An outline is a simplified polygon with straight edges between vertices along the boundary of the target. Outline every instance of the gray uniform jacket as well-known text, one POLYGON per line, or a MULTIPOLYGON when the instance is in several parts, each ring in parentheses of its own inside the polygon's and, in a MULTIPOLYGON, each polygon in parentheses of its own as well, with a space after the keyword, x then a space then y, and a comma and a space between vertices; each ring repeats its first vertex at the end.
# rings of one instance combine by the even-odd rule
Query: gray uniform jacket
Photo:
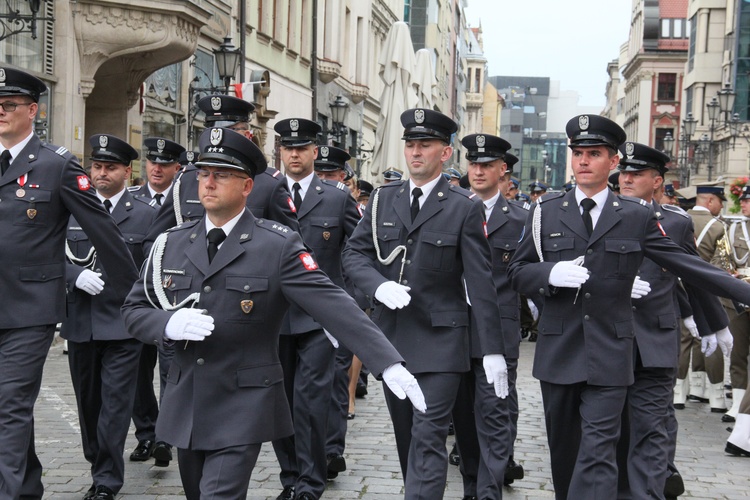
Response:
POLYGON ((31 140, 13 161, 8 170, 0 179, 0 232, 2 239, 0 250, 4 263, 0 268, 0 294, 3 298, 0 310, 0 329, 18 328, 59 323, 65 318, 65 234, 70 215, 74 215, 99 251, 100 260, 108 272, 113 292, 123 299, 137 277, 137 271, 118 228, 95 195, 89 179, 74 157, 64 148, 43 143, 34 135, 31 140), (25 184, 20 190, 19 180, 25 184))
POLYGON ((714 294, 750 298, 750 288, 678 246, 658 227, 652 206, 642 200, 610 193, 592 235, 588 236, 575 197, 575 190, 565 193, 546 195, 532 208, 522 239, 509 267, 512 286, 522 294, 540 293, 546 296, 539 323, 539 337, 536 348, 533 375, 543 381, 559 384, 586 383, 605 386, 624 386, 633 383, 633 341, 635 330, 630 296, 632 284, 645 256, 689 283, 701 287, 714 294), (592 273, 581 289, 552 287, 548 283, 551 270, 557 262, 573 260, 580 256, 585 256, 584 266, 592 273), (533 213, 542 207, 541 244, 544 260, 540 263, 533 237, 533 213))
MULTIPOLYGON (((346 240, 353 232, 360 218, 356 202, 345 185, 319 179, 315 174, 297 214, 301 234, 305 244, 314 254, 320 267, 336 285, 346 289, 342 271, 341 256, 346 240)), ((312 316, 292 305, 282 328, 282 334, 299 334, 321 329, 312 316)))
POLYGON ((403 309, 391 310, 378 303, 373 311, 372 318, 407 361, 413 373, 436 372, 460 372, 469 370, 471 357, 468 308, 463 282, 465 278, 477 328, 480 354, 505 354, 505 348, 496 291, 492 279, 490 250, 482 225, 484 220, 482 203, 469 191, 451 185, 441 178, 425 201, 413 223, 410 214, 410 195, 407 181, 390 183, 377 189, 371 198, 364 216, 346 245, 343 256, 344 270, 358 288, 371 297, 383 282, 400 280, 401 256, 389 265, 381 264, 376 256, 372 235, 373 203, 374 195, 378 195, 377 236, 381 257, 385 258, 400 244, 407 248, 402 284, 410 287, 411 303, 403 309))
MULTIPOLYGON (((216 322, 211 336, 200 342, 177 342, 155 432, 160 438, 180 448, 212 450, 238 445, 263 442, 291 435, 293 431, 278 354, 278 337, 282 318, 290 303, 298 305, 309 314, 315 312, 316 319, 335 336, 353 349, 374 374, 380 374, 387 367, 402 360, 401 356, 343 290, 333 284, 309 256, 298 233, 272 221, 256 218, 246 210, 209 265, 204 220, 185 223, 169 232, 163 259, 162 278, 157 286, 163 286, 170 303, 181 301, 193 292, 200 292, 199 308, 207 310, 216 322)), ((173 313, 155 308, 147 301, 143 276, 134 286, 122 309, 126 327, 133 336, 148 344, 163 344, 165 327, 173 313)), ((151 275, 147 279, 149 295, 155 300, 151 275)))
MULTIPOLYGON (((497 293, 502 325, 502 333, 504 337, 505 357, 514 359, 519 357, 520 331, 520 302, 518 293, 511 287, 507 272, 508 264, 516 249, 529 212, 522 202, 508 201, 500 195, 486 223, 486 231, 492 254, 492 275, 497 293)), ((482 357, 475 320, 471 324, 472 339, 472 358, 478 358, 482 357)))
MULTIPOLYGON (((115 294, 111 286, 108 274, 97 261, 92 270, 102 273, 101 279, 105 282, 103 291, 94 297, 76 287, 75 283, 84 268, 68 261, 66 265, 66 280, 68 315, 61 328, 61 337, 76 342, 85 342, 93 340, 119 340, 132 338, 127 332, 121 317, 120 310, 125 298, 115 294)), ((111 215, 124 237, 127 247, 134 259, 136 266, 140 267, 144 259, 142 243, 146 233, 157 212, 155 208, 149 205, 149 199, 143 197, 135 198, 126 189, 111 215)), ((67 241, 74 256, 80 259, 86 257, 92 247, 90 240, 75 218, 71 217, 67 232, 67 241)))

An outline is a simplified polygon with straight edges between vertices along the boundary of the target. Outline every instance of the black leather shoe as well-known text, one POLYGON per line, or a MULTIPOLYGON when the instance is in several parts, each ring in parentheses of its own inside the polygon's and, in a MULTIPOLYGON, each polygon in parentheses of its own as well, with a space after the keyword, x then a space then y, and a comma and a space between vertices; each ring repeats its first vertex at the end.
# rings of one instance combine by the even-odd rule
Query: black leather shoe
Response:
POLYGON ((115 496, 114 492, 106 486, 97 486, 95 494, 90 498, 93 500, 114 500, 115 496))
POLYGON ((460 455, 457 449, 457 445, 456 447, 455 443, 449 455, 449 463, 452 465, 456 466, 460 465, 460 455))
POLYGON ((704 398, 693 395, 688 395, 686 399, 689 401, 693 402, 702 403, 707 403, 710 401, 706 398, 704 398))
POLYGON ((520 330, 521 334, 521 339, 526 339, 529 335, 529 330, 525 328, 523 328, 520 330))
POLYGON ((504 480, 503 484, 506 486, 512 485, 515 480, 519 480, 524 478, 525 472, 522 465, 515 462, 511 456, 504 474, 504 480))
POLYGON ((169 462, 173 459, 171 448, 172 446, 162 441, 156 443, 151 454, 151 455, 155 460, 155 466, 161 467, 165 467, 169 466, 169 462))
POLYGON ((276 500, 295 500, 295 490, 294 486, 286 486, 280 495, 276 497, 276 500))
POLYGON ((298 497, 297 495, 296 500, 317 500, 313 495, 307 492, 302 492, 298 497))
POLYGON ((95 495, 96 491, 96 486, 92 484, 92 485, 84 495, 82 500, 89 500, 95 495))
POLYGON ((534 332, 533 332, 529 334, 529 338, 528 341, 531 342, 536 342, 538 337, 538 334, 534 332))
POLYGON ((366 385, 362 384, 357 384, 355 391, 355 397, 358 398, 363 398, 368 394, 368 390, 366 385))
POLYGON ((465 496, 461 499, 464 500, 477 500, 479 499, 475 496, 465 496))
POLYGON ((735 422, 735 417, 732 417, 732 416, 725 413, 725 414, 722 415, 721 420, 722 422, 727 423, 731 423, 735 422))
POLYGON ((344 472, 347 468, 345 459, 342 455, 338 454, 331 454, 327 456, 327 470, 335 472, 344 472))
MULTIPOLYGON (((455 430, 453 422, 450 422, 449 425, 448 431, 448 435, 451 436, 455 434, 455 430)), ((455 450, 455 446, 454 444, 454 448, 455 450)))
POLYGON ((356 414, 354 413, 347 413, 347 420, 353 420, 356 416, 356 414))
POLYGON ((129 456, 130 461, 140 461, 138 462, 147 461, 151 456, 151 454, 154 448, 154 442, 150 440, 141 440, 133 451, 129 456))
POLYGON ((725 413, 729 410, 726 408, 714 408, 712 407, 710 411, 712 412, 710 413, 725 413))
POLYGON ((665 497, 677 497, 683 494, 685 490, 684 485, 683 479, 679 473, 675 471, 670 474, 665 481, 664 492, 665 497))
POLYGON ((684 410, 685 408, 685 404, 683 403, 676 403, 672 406, 674 406, 674 409, 679 410, 684 410))
POLYGON ((725 449, 725 452, 731 455, 738 457, 750 457, 750 451, 745 450, 727 441, 725 449))

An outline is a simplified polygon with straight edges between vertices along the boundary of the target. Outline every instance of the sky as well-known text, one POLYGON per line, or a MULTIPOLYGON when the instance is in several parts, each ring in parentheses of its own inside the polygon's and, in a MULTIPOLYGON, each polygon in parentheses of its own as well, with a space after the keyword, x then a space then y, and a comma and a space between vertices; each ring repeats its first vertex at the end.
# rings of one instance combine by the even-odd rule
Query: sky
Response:
POLYGON ((606 69, 608 62, 619 57, 620 46, 628 40, 630 25, 630 16, 633 0, 520 0, 513 2, 506 0, 467 0, 466 17, 471 27, 483 26, 484 55, 488 58, 489 76, 538 76, 560 81, 560 90, 577 90, 581 97, 578 105, 604 107, 606 100, 604 94, 608 77, 606 69))

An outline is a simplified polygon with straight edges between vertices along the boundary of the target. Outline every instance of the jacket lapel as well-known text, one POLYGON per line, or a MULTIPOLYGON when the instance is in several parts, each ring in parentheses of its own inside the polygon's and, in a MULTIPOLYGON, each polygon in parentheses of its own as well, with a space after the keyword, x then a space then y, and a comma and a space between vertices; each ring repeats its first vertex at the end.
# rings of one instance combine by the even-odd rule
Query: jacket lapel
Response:
POLYGON ((132 208, 132 202, 133 204, 132 196, 126 189, 123 195, 115 207, 111 215, 118 226, 124 221, 128 219, 132 208))
POLYGON ((488 236, 508 222, 508 207, 507 200, 501 195, 498 199, 487 221, 486 228, 488 236))
POLYGON ((323 192, 325 187, 316 174, 314 175, 312 180, 298 212, 298 218, 305 217, 315 206, 321 202, 323 192))
MULTIPOLYGON (((207 273, 205 273, 205 278, 209 278, 226 267, 237 258, 245 252, 241 243, 251 238, 254 227, 254 218, 246 208, 245 211, 240 219, 225 240, 219 249, 212 262, 209 264, 207 273)), ((207 262, 207 244, 205 250, 207 262)))
MULTIPOLYGON (((579 236, 587 240, 590 238, 583 222, 579 207, 575 197, 575 190, 571 190, 564 196, 563 201, 560 205, 561 214, 560 215, 560 220, 571 230, 579 236)), ((542 213, 542 220, 544 220, 544 210, 542 213)))
MULTIPOLYGON (((442 202, 448 198, 449 188, 449 183, 441 176, 439 180, 428 197, 423 204, 414 222, 410 224, 409 232, 411 232, 415 230, 424 223, 443 209, 442 202)), ((409 220, 411 217, 409 214, 409 220)))
POLYGON ((621 218, 618 212, 621 208, 619 198, 613 193, 609 191, 607 199, 591 236, 589 239, 589 245, 590 245, 599 239, 611 229, 615 225, 620 222, 621 218))
POLYGON ((39 156, 39 151, 41 147, 41 141, 35 134, 29 142, 13 160, 9 168, 4 175, 0 176, 0 186, 15 182, 18 178, 31 171, 35 163, 39 156))
POLYGON ((185 249, 185 255, 196 267, 202 275, 206 276, 209 268, 206 233, 205 222, 202 218, 200 222, 193 227, 193 231, 190 237, 191 244, 185 249))
MULTIPOLYGON (((410 193, 408 192, 409 184, 407 181, 403 181, 401 187, 399 188, 394 201, 394 210, 403 223, 404 227, 408 228, 412 225, 410 207, 410 193)), ((379 207, 381 211, 383 209, 379 207)))

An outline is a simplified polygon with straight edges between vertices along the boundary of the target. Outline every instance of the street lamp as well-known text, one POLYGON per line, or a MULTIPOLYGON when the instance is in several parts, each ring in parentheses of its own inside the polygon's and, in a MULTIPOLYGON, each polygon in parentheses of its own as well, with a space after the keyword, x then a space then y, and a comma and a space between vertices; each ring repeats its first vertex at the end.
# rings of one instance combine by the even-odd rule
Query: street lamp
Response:
POLYGON ((235 47, 231 41, 231 37, 225 37, 223 42, 219 47, 213 51, 215 57, 216 65, 219 76, 224 83, 225 93, 228 93, 230 82, 236 73, 238 67, 243 56, 240 50, 235 47))
POLYGON ((548 174, 551 169, 548 165, 547 161, 549 157, 547 150, 542 150, 541 154, 543 162, 543 175, 544 185, 548 184, 548 174))
POLYGON ((689 157, 689 150, 693 135, 696 129, 698 120, 694 118, 692 112, 689 112, 686 117, 682 122, 682 132, 680 136, 680 156, 678 160, 680 171, 680 188, 689 185, 690 174, 689 157))
POLYGON ((16 0, 12 2, 9 0, 4 0, 8 9, 8 13, 0 14, 0 41, 20 33, 30 33, 32 39, 37 39, 37 21, 47 21, 54 22, 54 17, 37 17, 41 7, 41 0, 16 0), (29 14, 21 14, 20 3, 27 3, 29 8, 29 14))
POLYGON ((332 132, 335 138, 337 138, 339 143, 343 143, 346 141, 341 138, 346 129, 345 124, 349 109, 349 103, 339 94, 329 105, 332 123, 332 132))

